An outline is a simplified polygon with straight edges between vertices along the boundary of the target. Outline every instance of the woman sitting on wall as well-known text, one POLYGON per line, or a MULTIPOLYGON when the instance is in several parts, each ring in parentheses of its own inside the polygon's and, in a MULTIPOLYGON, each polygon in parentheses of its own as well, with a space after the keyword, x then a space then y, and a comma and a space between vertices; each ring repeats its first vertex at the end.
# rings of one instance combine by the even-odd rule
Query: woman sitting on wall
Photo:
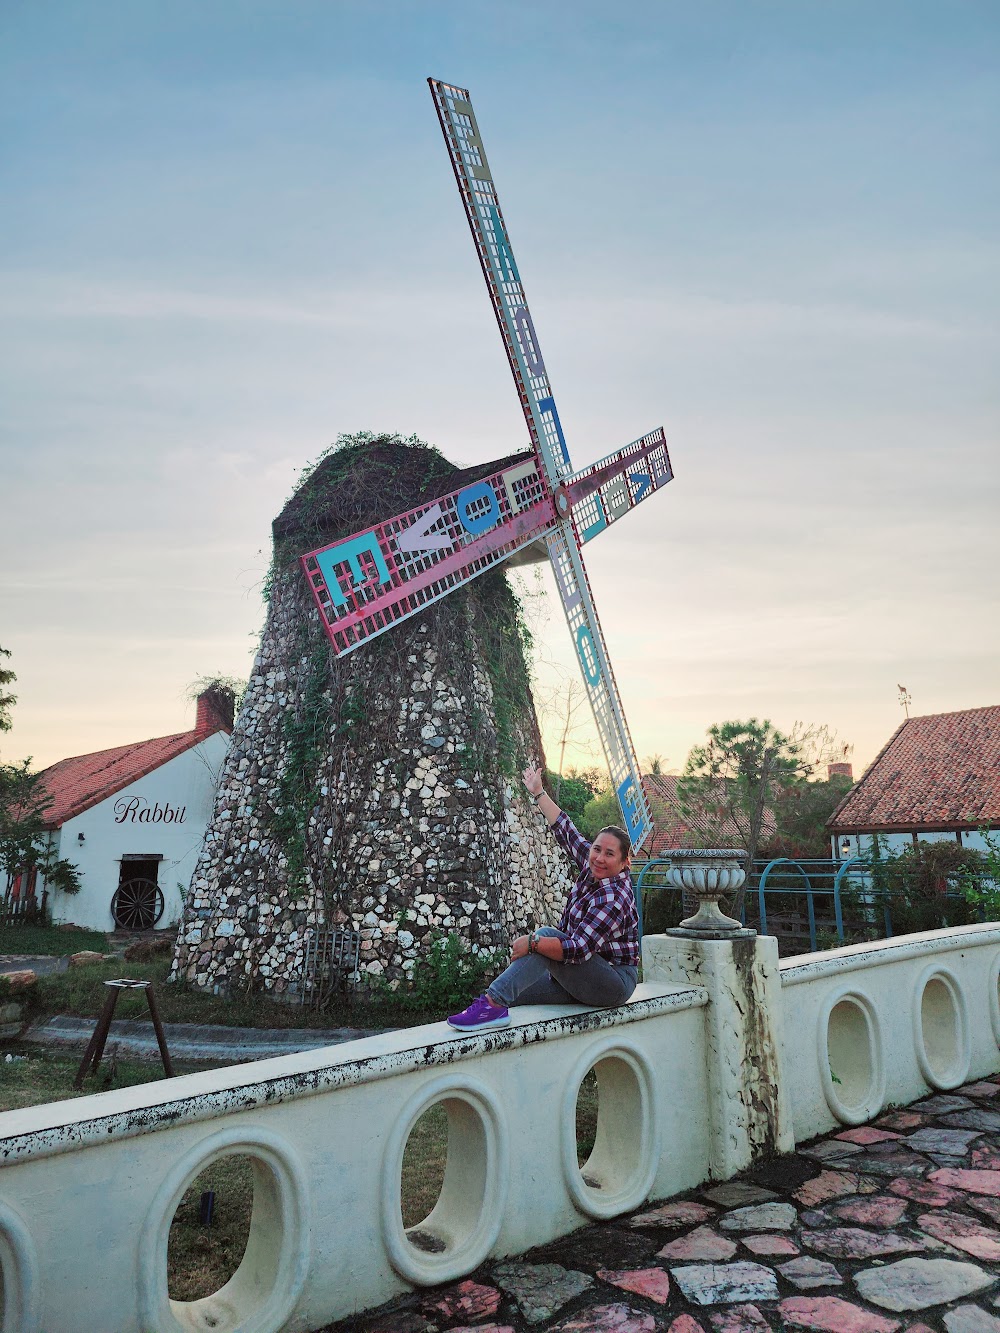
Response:
POLYGON ((567 898, 558 928, 544 927, 512 941, 510 965, 468 1009, 447 1019, 449 1026, 468 1033, 509 1024, 509 1008, 516 1005, 577 1003, 604 1008, 627 1002, 637 983, 639 955, 638 920, 635 897, 629 871, 631 844, 626 831, 613 825, 601 830, 592 844, 582 837, 569 818, 543 790, 541 769, 529 768, 524 771, 524 784, 549 824, 557 841, 581 870, 567 898))

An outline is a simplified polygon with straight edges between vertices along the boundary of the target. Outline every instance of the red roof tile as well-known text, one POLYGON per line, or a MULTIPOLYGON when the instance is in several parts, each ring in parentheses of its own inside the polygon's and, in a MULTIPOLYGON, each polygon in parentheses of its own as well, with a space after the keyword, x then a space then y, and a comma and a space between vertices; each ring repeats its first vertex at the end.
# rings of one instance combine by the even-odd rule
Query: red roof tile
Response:
MULTIPOLYGON (((642 853, 652 858, 676 848, 720 847, 737 848, 743 845, 742 836, 735 822, 729 816, 720 819, 701 814, 698 818, 681 815, 677 793, 678 776, 662 774, 646 774, 642 779, 652 813, 654 833, 642 853)), ((772 836, 775 830, 773 818, 768 812, 765 816, 764 837, 772 836)))
POLYGON ((831 816, 827 826, 833 832, 948 830, 1000 824, 1000 705, 913 718, 904 722, 831 816))
POLYGON ((205 730, 205 720, 199 712, 199 723, 194 730, 65 759, 44 770, 42 775, 44 790, 52 800, 45 812, 45 827, 55 828, 138 780, 202 741, 217 730, 229 731, 221 722, 209 732, 205 730))

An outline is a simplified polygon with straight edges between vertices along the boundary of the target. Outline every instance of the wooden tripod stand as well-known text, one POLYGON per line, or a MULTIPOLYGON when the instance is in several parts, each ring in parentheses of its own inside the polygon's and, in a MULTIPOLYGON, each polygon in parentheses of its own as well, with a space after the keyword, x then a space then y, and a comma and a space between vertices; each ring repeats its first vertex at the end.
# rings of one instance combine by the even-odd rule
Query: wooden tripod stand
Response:
POLYGON ((88 1072, 96 1074, 101 1062, 118 998, 123 990, 143 989, 145 993, 165 1073, 168 1078, 174 1076, 173 1069, 151 983, 145 980, 116 979, 103 982, 108 992, 101 1014, 87 1047, 74 1080, 73 1088, 81 1089, 88 1072))

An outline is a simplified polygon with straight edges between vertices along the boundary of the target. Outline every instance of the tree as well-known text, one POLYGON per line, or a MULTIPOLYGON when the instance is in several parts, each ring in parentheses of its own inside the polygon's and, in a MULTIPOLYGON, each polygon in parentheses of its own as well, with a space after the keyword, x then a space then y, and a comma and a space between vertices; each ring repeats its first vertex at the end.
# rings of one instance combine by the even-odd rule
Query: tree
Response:
POLYGON ((620 826, 622 818, 620 807, 615 792, 609 784, 606 788, 595 794, 586 806, 579 827, 584 836, 592 840, 602 828, 609 826, 620 826))
MULTIPOLYGON (((34 870, 41 874, 49 885, 69 893, 78 893, 80 886, 79 872, 74 864, 57 856, 44 826, 44 815, 51 802, 44 789, 41 773, 31 771, 29 758, 18 764, 0 764, 0 873, 4 878, 4 898, 9 900, 14 883, 34 870)), ((16 678, 13 672, 0 667, 0 730, 9 730, 11 726, 10 710, 16 697, 2 693, 4 687, 16 678)), ((9 651, 0 647, 0 657, 10 657, 9 651)))
POLYGON ((827 859, 831 853, 830 836, 826 828, 827 821, 853 784, 852 779, 845 775, 835 775, 827 780, 797 781, 778 792, 773 808, 776 830, 760 847, 759 854, 770 859, 780 857, 827 859))
POLYGON ((68 893, 78 893, 80 886, 79 872, 73 863, 58 856, 50 843, 45 824, 45 813, 51 802, 43 786, 41 773, 30 771, 30 759, 15 765, 0 765, 0 870, 5 878, 4 897, 9 900, 15 881, 28 876, 33 869, 43 876, 47 884, 68 893))
POLYGON ((548 770, 545 775, 546 788, 553 794, 553 798, 577 826, 582 828, 585 808, 601 787, 600 775, 592 770, 578 770, 571 768, 562 778, 548 770))
POLYGON ((547 774, 548 785, 554 800, 564 808, 562 785, 568 776, 579 777, 595 771, 591 769, 564 768, 567 745, 588 757, 597 753, 592 742, 593 724, 587 696, 579 681, 572 680, 556 686, 545 695, 535 692, 536 713, 545 731, 553 730, 558 738, 558 761, 556 769, 547 774))
MULTIPOLYGON (((682 815, 703 824, 736 825, 745 855, 744 864, 748 878, 761 841, 767 811, 775 808, 782 793, 807 780, 834 752, 843 753, 828 728, 795 724, 788 736, 776 729, 768 719, 727 722, 710 727, 707 744, 693 747, 677 785, 678 801, 682 815)), ((742 892, 736 905, 737 912, 742 903, 742 892)))
MULTIPOLYGON (((9 731, 12 726, 11 709, 16 700, 16 696, 5 693, 6 687, 16 679, 16 673, 0 665, 0 731, 9 731)), ((0 658, 9 658, 11 654, 9 650, 0 647, 0 658)))

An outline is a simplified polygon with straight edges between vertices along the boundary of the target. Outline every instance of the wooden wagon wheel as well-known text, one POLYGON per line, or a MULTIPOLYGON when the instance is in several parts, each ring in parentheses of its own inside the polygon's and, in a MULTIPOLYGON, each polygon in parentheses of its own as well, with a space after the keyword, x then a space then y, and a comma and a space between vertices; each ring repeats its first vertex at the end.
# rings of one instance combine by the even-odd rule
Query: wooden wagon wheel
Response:
POLYGON ((148 879, 136 878, 121 884, 112 899, 111 909, 116 925, 124 929, 151 929, 160 918, 164 909, 163 895, 156 883, 148 879))

